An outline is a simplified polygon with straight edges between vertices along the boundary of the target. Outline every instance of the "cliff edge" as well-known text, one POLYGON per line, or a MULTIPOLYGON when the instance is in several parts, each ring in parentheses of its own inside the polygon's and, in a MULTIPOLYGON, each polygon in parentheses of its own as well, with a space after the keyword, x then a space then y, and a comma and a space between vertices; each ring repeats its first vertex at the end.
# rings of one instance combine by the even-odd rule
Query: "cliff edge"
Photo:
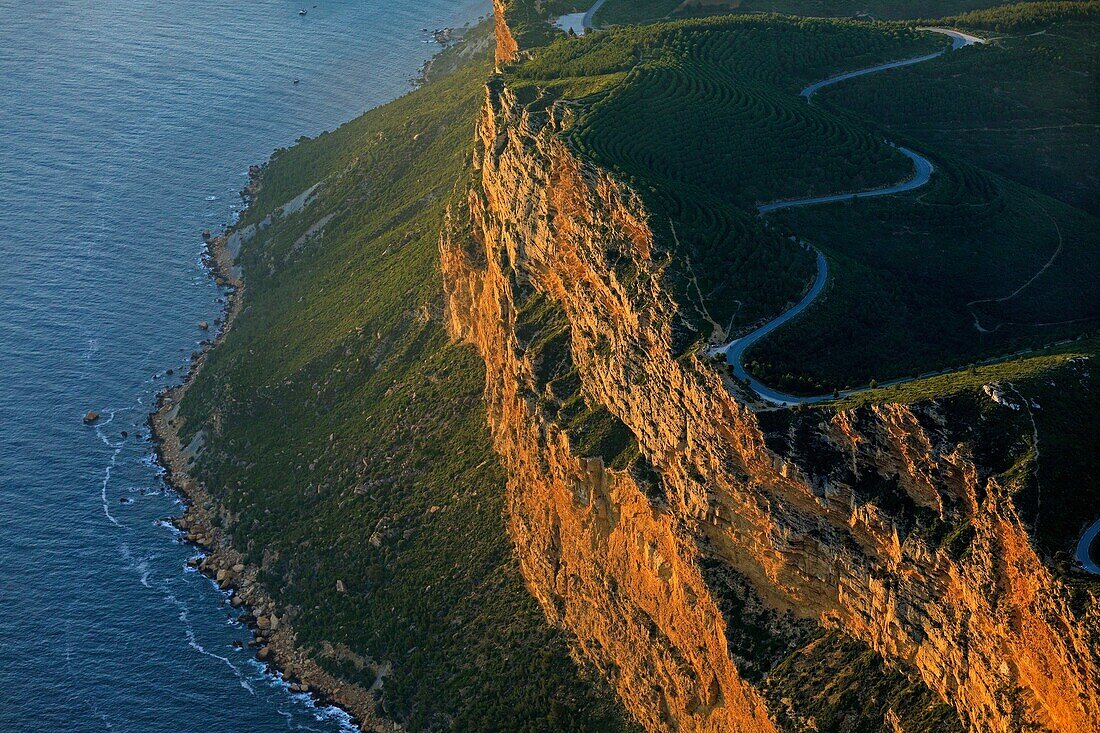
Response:
MULTIPOLYGON (((507 519, 526 583, 550 621, 576 636, 576 653, 598 665, 630 711, 648 730, 761 731, 799 727, 779 691, 801 656, 809 664, 823 633, 838 633, 875 653, 930 702, 919 712, 888 704, 874 714, 901 731, 949 704, 965 730, 1095 731, 1100 714, 1100 614, 1095 593, 1078 603, 1037 554, 1012 499, 1031 457, 1014 435, 1001 435, 1002 451, 986 450, 978 437, 984 430, 1004 430, 998 419, 975 415, 967 398, 790 413, 765 426, 723 375, 697 353, 675 354, 672 332, 678 308, 663 273, 672 255, 654 238, 643 203, 628 187, 574 152, 561 136, 572 114, 567 105, 528 106, 498 76, 489 83, 476 137, 475 179, 463 204, 452 209, 440 244, 448 326, 454 338, 473 344, 487 364, 485 398, 493 441, 508 474, 507 519), (743 630, 750 621, 783 641, 781 650, 766 649, 743 630), (727 614, 732 607, 754 609, 740 619, 727 614)), ((516 39, 498 13, 498 60, 515 57, 516 39)))

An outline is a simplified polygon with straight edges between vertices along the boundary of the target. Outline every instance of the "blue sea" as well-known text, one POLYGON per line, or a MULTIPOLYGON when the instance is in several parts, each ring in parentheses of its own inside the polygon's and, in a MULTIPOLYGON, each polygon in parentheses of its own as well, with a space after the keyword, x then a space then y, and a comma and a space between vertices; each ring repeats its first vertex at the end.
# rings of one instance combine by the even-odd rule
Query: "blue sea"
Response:
POLYGON ((232 641, 248 639, 246 630, 234 623, 223 593, 184 565, 193 552, 164 521, 180 511, 180 499, 164 487, 145 423, 157 392, 180 377, 188 355, 205 335, 196 326, 219 316, 221 295, 200 263, 202 229, 218 230, 234 217, 249 166, 302 135, 314 135, 408 90, 421 64, 438 49, 425 29, 462 25, 489 11, 489 0, 63 0, 0 0, 0 731, 164 731, 201 733, 300 730, 333 731, 348 727, 341 711, 315 708, 306 696, 292 694, 232 641), (94 427, 81 422, 89 409, 103 414, 94 427))

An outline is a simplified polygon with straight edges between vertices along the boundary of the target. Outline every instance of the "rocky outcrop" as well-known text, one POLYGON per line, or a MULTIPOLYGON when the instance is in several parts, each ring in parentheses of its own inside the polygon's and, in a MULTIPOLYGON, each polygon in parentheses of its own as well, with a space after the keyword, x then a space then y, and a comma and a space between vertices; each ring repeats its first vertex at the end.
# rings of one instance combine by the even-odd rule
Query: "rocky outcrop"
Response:
POLYGON ((495 58, 498 65, 513 61, 518 56, 518 45, 505 19, 505 14, 508 4, 507 0, 493 0, 494 21, 496 40, 495 58))
POLYGON ((1094 598, 1082 612, 1071 609, 1065 589, 1040 561, 1011 502, 1012 476, 981 464, 941 407, 888 405, 837 413, 813 411, 793 416, 780 429, 765 431, 758 416, 735 398, 712 365, 672 350, 672 325, 678 310, 662 275, 672 255, 653 240, 642 201, 605 172, 575 156, 557 133, 570 122, 565 108, 530 114, 497 78, 490 83, 476 141, 477 180, 464 207, 455 210, 440 242, 450 330, 479 350, 487 366, 486 404, 496 447, 509 471, 509 522, 526 581, 550 620, 574 634, 578 652, 604 671, 633 715, 649 730, 768 731, 776 726, 759 687, 744 680, 727 646, 726 624, 699 570, 702 560, 719 561, 750 582, 755 593, 771 607, 843 632, 869 645, 953 705, 969 729, 1093 731, 1100 716, 1100 618, 1094 598), (569 348, 586 404, 610 411, 633 435, 639 457, 629 469, 611 470, 600 455, 579 450, 584 438, 546 406, 554 386, 541 378, 542 359, 517 332, 520 313, 533 292, 555 304, 568 320, 569 348))

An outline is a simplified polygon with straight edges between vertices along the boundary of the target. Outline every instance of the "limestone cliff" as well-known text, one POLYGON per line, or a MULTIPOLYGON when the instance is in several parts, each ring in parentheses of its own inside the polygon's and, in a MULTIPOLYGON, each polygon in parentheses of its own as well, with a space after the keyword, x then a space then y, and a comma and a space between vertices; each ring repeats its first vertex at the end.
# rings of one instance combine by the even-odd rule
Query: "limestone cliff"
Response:
POLYGON ((1100 717, 1100 616, 1095 598, 1077 610, 1036 554, 1012 502, 1013 472, 983 463, 945 405, 883 406, 844 412, 809 411, 766 430, 717 370, 692 354, 675 355, 671 327, 678 310, 663 276, 671 255, 654 240, 641 199, 606 173, 573 153, 558 134, 569 121, 567 109, 531 112, 496 78, 489 84, 473 154, 478 174, 465 207, 454 210, 440 243, 449 329, 478 349, 487 366, 486 402, 495 445, 509 472, 508 519, 526 582, 550 620, 575 635, 578 653, 594 662, 613 683, 630 712, 650 731, 769 731, 778 728, 778 702, 767 697, 767 670, 750 674, 731 643, 741 619, 724 617, 702 565, 717 563, 748 583, 753 597, 791 622, 838 629, 872 648, 955 708, 967 728, 979 731, 1095 731, 1100 717), (630 438, 629 461, 586 448, 584 429, 565 415, 579 401, 591 413, 605 410, 630 438), (564 346, 551 349, 531 335, 530 314, 536 299, 561 317, 564 346), (576 396, 561 387, 576 373, 576 396))
POLYGON ((518 52, 518 45, 508 25, 505 20, 506 0, 493 0, 494 22, 496 39, 495 58, 498 64, 510 62, 515 59, 518 52))

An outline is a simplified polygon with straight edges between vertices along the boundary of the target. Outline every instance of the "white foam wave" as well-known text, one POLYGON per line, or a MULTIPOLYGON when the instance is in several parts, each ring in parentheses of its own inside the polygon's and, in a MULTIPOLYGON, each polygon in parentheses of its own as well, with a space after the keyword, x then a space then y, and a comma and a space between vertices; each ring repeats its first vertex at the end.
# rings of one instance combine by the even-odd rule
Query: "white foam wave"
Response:
POLYGON ((198 641, 193 628, 189 620, 188 611, 185 605, 169 592, 165 597, 170 602, 176 605, 179 609, 178 619, 183 623, 186 638, 190 647, 201 654, 222 662, 231 669, 239 681, 240 685, 252 695, 256 694, 255 689, 250 685, 249 681, 239 667, 228 658, 209 651, 198 641))
POLYGON ((110 464, 106 467, 103 481, 101 485, 101 498, 102 508, 105 515, 115 526, 122 527, 121 523, 111 514, 107 497, 107 487, 110 481, 112 469, 116 464, 117 458, 122 448, 116 448, 112 456, 110 464))
MULTIPOLYGON (((290 691, 290 684, 281 672, 277 672, 273 675, 268 672, 268 667, 257 660, 251 659, 253 666, 264 676, 271 680, 271 684, 286 692, 294 701, 299 702, 309 710, 313 718, 319 722, 335 722, 342 733, 357 733, 360 729, 353 723, 351 715, 346 711, 336 706, 324 705, 318 705, 310 694, 290 691)), ((288 728, 296 730, 318 730, 293 720, 292 712, 277 706, 276 709, 287 721, 288 728)))
POLYGON ((170 521, 162 519, 158 519, 153 522, 154 526, 156 526, 165 529, 175 536, 177 537, 181 536, 185 533, 177 527, 170 521))
POLYGON ((134 557, 127 543, 121 543, 119 547, 120 553, 123 559, 127 564, 127 568, 134 571, 139 574, 140 583, 147 588, 152 588, 150 580, 151 571, 149 561, 155 557, 155 553, 138 558, 134 557))

